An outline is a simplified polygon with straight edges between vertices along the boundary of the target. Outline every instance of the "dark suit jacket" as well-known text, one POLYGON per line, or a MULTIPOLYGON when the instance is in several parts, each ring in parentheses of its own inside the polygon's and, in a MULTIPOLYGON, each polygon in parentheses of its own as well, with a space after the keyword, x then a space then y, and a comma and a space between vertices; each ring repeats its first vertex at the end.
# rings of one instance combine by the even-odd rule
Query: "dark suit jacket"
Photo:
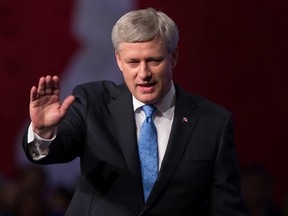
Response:
POLYGON ((27 147, 27 132, 24 137, 23 143, 28 158, 34 162, 44 164, 69 162, 76 157, 80 157, 81 165, 81 175, 78 186, 66 214, 68 216, 132 216, 139 215, 176 216, 225 215, 229 216, 238 215, 247 215, 245 207, 240 197, 239 178, 237 173, 235 148, 233 140, 233 128, 230 113, 221 107, 195 95, 190 94, 176 86, 176 102, 174 119, 167 149, 158 178, 146 203, 144 203, 139 160, 137 146, 135 122, 131 94, 125 85, 118 86, 110 81, 83 84, 75 88, 73 93, 77 99, 60 125, 56 139, 52 142, 49 154, 44 158, 38 161, 32 160, 27 147))

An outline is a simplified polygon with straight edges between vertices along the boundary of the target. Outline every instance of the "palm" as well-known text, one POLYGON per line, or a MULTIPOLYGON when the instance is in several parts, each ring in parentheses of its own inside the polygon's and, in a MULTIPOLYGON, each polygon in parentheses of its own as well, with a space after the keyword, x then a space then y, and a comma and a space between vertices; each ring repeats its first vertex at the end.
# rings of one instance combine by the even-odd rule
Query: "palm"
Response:
POLYGON ((48 127, 55 126, 63 116, 63 113, 60 112, 61 103, 59 101, 59 97, 56 95, 49 95, 47 96, 42 96, 38 99, 34 101, 31 101, 30 108, 30 114, 32 122, 38 122, 38 124, 43 126, 44 127, 48 127))

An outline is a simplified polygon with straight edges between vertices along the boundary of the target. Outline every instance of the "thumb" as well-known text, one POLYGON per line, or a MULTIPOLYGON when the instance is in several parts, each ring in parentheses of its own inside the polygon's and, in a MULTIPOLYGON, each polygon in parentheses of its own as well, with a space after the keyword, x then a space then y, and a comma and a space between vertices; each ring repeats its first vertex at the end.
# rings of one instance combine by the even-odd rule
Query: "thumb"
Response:
POLYGON ((75 96, 74 96, 71 95, 67 97, 63 102, 61 106, 60 111, 64 116, 71 105, 74 101, 75 100, 75 96))

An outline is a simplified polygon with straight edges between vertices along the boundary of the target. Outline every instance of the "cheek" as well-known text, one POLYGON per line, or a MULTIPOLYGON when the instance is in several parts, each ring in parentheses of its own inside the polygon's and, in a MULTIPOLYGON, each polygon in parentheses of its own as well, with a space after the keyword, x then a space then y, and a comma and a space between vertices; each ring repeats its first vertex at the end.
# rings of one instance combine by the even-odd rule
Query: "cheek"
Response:
POLYGON ((123 72, 122 70, 123 77, 126 84, 129 88, 133 86, 134 85, 134 81, 135 79, 133 74, 131 73, 126 72, 128 71, 123 72))
POLYGON ((172 77, 172 71, 171 67, 167 67, 163 68, 159 74, 158 74, 160 79, 161 79, 163 83, 166 83, 171 81, 172 77))

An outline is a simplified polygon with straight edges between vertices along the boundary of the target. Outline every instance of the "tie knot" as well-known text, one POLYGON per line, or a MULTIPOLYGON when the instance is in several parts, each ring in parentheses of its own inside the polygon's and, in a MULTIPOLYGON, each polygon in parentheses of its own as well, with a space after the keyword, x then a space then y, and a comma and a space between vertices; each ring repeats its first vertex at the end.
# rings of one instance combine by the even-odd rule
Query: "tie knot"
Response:
POLYGON ((157 110, 155 106, 151 105, 144 105, 142 108, 147 118, 151 118, 154 112, 157 110))

